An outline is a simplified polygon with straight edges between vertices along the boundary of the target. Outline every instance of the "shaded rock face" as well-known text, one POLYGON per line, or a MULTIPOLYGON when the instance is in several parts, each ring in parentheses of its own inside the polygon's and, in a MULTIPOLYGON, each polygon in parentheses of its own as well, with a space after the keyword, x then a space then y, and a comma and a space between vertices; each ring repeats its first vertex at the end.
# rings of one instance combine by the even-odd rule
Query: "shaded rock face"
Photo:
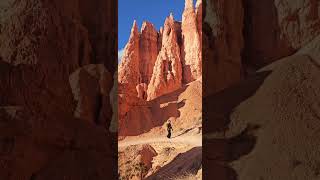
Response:
POLYGON ((204 19, 202 36, 203 44, 203 61, 204 63, 203 68, 203 73, 206 78, 203 79, 205 85, 204 88, 204 96, 219 91, 236 83, 242 79, 242 70, 241 53, 243 46, 243 37, 242 33, 243 25, 243 9, 241 0, 237 0, 232 2, 220 0, 209 0, 204 2, 203 11, 203 15, 204 19))
POLYGON ((319 22, 319 2, 306 0, 269 0, 256 1, 252 0, 234 1, 230 5, 227 1, 208 0, 203 3, 204 22, 203 26, 204 74, 204 83, 205 93, 203 114, 205 119, 203 122, 204 132, 213 136, 205 141, 204 151, 207 156, 203 162, 210 165, 204 175, 209 179, 242 179, 246 180, 263 179, 317 179, 319 176, 317 151, 319 144, 318 135, 319 123, 319 92, 319 61, 320 55, 319 22), (233 58, 219 72, 215 68, 219 67, 226 54, 233 58), (229 81, 214 81, 215 77, 222 79, 229 77, 229 81), (221 52, 229 47, 234 47, 225 53, 221 52), (221 167, 222 162, 230 165, 221 167), (216 45, 224 41, 226 45, 216 45), (231 65, 236 60, 236 66, 231 65), (235 71, 230 67, 237 67, 235 71), (232 78, 230 75, 236 72, 232 78))
MULTIPOLYGON (((117 61, 114 61, 117 55, 116 38, 117 32, 117 28, 109 28, 112 27, 117 27, 117 19, 113 16, 118 13, 117 8, 113 8, 117 5, 117 2, 105 1, 96 0, 90 1, 82 0, 78 0, 79 9, 80 13, 80 17, 83 24, 87 29, 89 36, 90 41, 96 43, 91 43, 92 51, 92 55, 94 58, 91 63, 97 64, 99 63, 104 64, 107 69, 110 73, 114 74, 117 68, 117 61)), ((72 7, 74 5, 68 5, 72 7)))
POLYGON ((110 98, 111 107, 113 114, 112 112, 112 116, 110 124, 109 131, 116 133, 118 130, 118 102, 118 80, 117 82, 118 77, 118 73, 116 71, 113 77, 114 83, 110 93, 109 92, 110 98))
POLYGON ((136 87, 138 94, 138 98, 140 98, 146 100, 147 98, 147 88, 148 88, 146 83, 140 83, 142 84, 138 84, 136 87))
POLYGON ((23 107, 6 107, 0 106, 1 128, 1 139, 0 137, 1 154, 0 158, 3 165, 0 171, 1 177, 8 180, 23 179, 60 179, 66 177, 70 179, 80 179, 84 177, 103 179, 107 176, 109 176, 112 169, 112 164, 116 164, 116 158, 111 155, 110 147, 114 146, 110 136, 102 128, 98 128, 78 119, 73 118, 72 116, 56 115, 55 118, 49 117, 42 117, 31 114, 23 107))
MULTIPOLYGON (((245 23, 244 31, 245 43, 243 62, 245 65, 250 66, 257 68, 261 67, 269 63, 282 57, 287 56, 293 53, 294 51, 287 38, 288 33, 282 32, 281 28, 280 26, 284 25, 279 20, 281 15, 279 14, 274 0, 270 1, 264 1, 258 2, 251 0, 247 0, 249 1, 244 1, 245 15, 244 23, 245 23), (263 22, 270 22, 268 23, 261 23, 263 22)), ((288 13, 289 13, 288 8, 282 9, 288 13)))
POLYGON ((204 78, 204 90, 205 94, 210 94, 220 91, 237 83, 263 66, 279 59, 293 54, 313 39, 320 33, 319 22, 319 2, 312 0, 299 0, 295 1, 285 0, 267 0, 259 1, 250 0, 229 2, 216 0, 205 0, 203 8, 203 15, 204 19, 202 40, 203 40, 204 65, 203 74, 209 78, 204 78))
POLYGON ((259 2, 252 0, 244 1, 245 13, 245 31, 246 45, 244 61, 246 63, 253 66, 260 67, 264 65, 286 56, 291 55, 319 34, 320 29, 319 25, 320 21, 318 9, 320 5, 318 1, 310 0, 300 0, 296 1, 284 0, 274 0, 270 1, 266 0, 259 2))
POLYGON ((116 5, 113 1, 104 2, 93 1, 89 4, 81 0, 59 1, 32 0, 28 1, 6 1, 0 2, 0 75, 0 106, 5 108, 13 106, 18 107, 13 116, 1 115, 1 127, 0 138, 6 153, 0 153, 0 159, 2 166, 0 173, 1 178, 10 180, 19 179, 80 179, 84 177, 90 177, 96 179, 102 179, 106 177, 116 177, 116 172, 111 172, 110 162, 117 159, 111 156, 116 152, 116 148, 111 144, 116 135, 106 130, 111 116, 109 94, 113 81, 108 73, 114 73, 116 69, 115 23, 116 5), (78 85, 70 87, 69 81, 70 74, 77 78, 78 85), (74 117, 74 113, 77 108, 77 103, 81 113, 78 118, 74 117), (79 95, 72 94, 74 89, 79 95), (18 133, 15 129, 20 129, 18 133), (80 68, 79 72, 75 72, 80 68))
POLYGON ((152 167, 152 163, 153 157, 157 156, 157 153, 153 147, 149 145, 145 145, 141 148, 143 149, 138 153, 141 155, 141 159, 142 163, 146 166, 147 169, 150 169, 152 167))
POLYGON ((39 64, 48 66, 50 62, 50 65, 56 65, 56 59, 65 59, 69 58, 69 61, 64 61, 65 64, 73 68, 90 62, 89 56, 91 52, 91 46, 89 42, 89 35, 86 29, 81 22, 79 9, 61 5, 56 5, 61 7, 61 9, 50 9, 51 6, 58 3, 53 1, 50 3, 38 0, 27 2, 12 3, 7 7, 11 11, 1 11, 2 32, 1 35, 1 56, 3 60, 13 65, 26 64, 26 65, 39 64), (61 20, 62 16, 70 16, 75 13, 75 20, 70 19, 61 20), (64 51, 56 52, 59 46, 64 47, 64 51), (69 29, 68 33, 63 33, 64 29, 68 27, 69 29), (50 60, 47 56, 49 55, 53 55, 50 60), (44 48, 49 51, 43 51, 44 48), (70 48, 68 52, 65 49, 70 48), (83 56, 79 57, 80 53, 83 56))
MULTIPOLYGON (((38 108, 45 108, 43 112, 55 114, 55 109, 60 109, 68 113, 73 111, 75 105, 69 83, 68 84, 69 75, 81 66, 96 62, 98 58, 92 53, 99 47, 93 48, 92 43, 89 37, 91 35, 82 19, 91 17, 82 16, 81 10, 74 6, 82 3, 76 1, 70 1, 63 3, 54 1, 48 2, 46 1, 36 0, 27 2, 21 1, 14 3, 8 0, 8 4, 0 10, 1 34, 0 57, 2 63, 7 63, 7 67, 2 72, 8 76, 7 78, 14 80, 15 84, 11 84, 12 88, 19 85, 24 91, 18 93, 13 90, 12 95, 6 97, 14 104, 20 104, 34 101, 31 105, 39 104, 38 108), (62 106, 59 103, 65 104, 65 108, 57 108, 54 106, 62 106), (9 74, 10 71, 17 74, 9 74), (35 95, 40 98, 34 99, 35 95), (19 80, 23 76, 23 81, 19 80), (53 97, 55 101, 50 100, 53 97), (60 8, 52 8, 56 6, 60 8), (17 73, 21 74, 18 77, 17 73), (48 97, 51 93, 51 98, 48 97)), ((105 66, 110 72, 114 72, 116 66, 112 65, 105 66)), ((112 61, 107 58, 101 63, 106 64, 112 61)), ((108 51, 108 57, 114 57, 114 54, 108 51)), ((97 16, 105 16, 105 14, 97 14, 97 16)), ((107 22, 113 22, 107 18, 107 22)), ((95 25, 99 28, 99 22, 95 25)), ((112 36, 108 32, 106 36, 112 36)))
POLYGON ((274 3, 277 10, 278 19, 281 32, 281 37, 286 39, 291 47, 296 50, 307 44, 309 42, 320 33, 320 10, 319 12, 320 5, 320 1, 310 0, 302 0, 298 1, 282 0, 274 0, 274 3))
POLYGON ((74 113, 75 117, 86 120, 92 123, 97 124, 102 124, 109 128, 109 124, 103 124, 107 122, 107 118, 110 123, 111 115, 111 109, 109 93, 111 89, 112 85, 112 81, 110 73, 106 70, 103 64, 95 65, 87 65, 71 74, 69 79, 73 94, 75 99, 78 103, 76 109, 74 113))

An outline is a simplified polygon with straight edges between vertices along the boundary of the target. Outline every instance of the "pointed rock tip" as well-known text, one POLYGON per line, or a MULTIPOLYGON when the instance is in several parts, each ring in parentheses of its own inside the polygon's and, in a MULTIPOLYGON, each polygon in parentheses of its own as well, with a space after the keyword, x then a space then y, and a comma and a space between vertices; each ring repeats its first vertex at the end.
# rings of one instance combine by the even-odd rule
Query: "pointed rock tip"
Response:
POLYGON ((154 27, 153 23, 152 23, 148 21, 143 21, 142 26, 142 27, 146 26, 150 26, 154 27))
POLYGON ((172 18, 173 20, 174 17, 172 12, 170 12, 170 18, 172 18))
POLYGON ((169 20, 174 21, 174 17, 172 11, 169 16, 169 17, 166 18, 166 20, 169 20))
POLYGON ((193 0, 185 0, 185 9, 194 8, 193 4, 193 0))
POLYGON ((197 0, 196 5, 197 9, 202 3, 202 0, 197 0))
POLYGON ((134 20, 133 25, 131 31, 130 38, 129 39, 133 38, 134 37, 139 34, 139 31, 136 20, 134 20))
POLYGON ((136 19, 135 21, 134 19, 131 31, 133 34, 133 32, 137 32, 138 31, 138 27, 136 19))
POLYGON ((163 27, 161 25, 159 32, 161 35, 163 32, 163 27))
POLYGON ((135 20, 134 19, 133 24, 132 28, 138 27, 137 26, 137 21, 135 20))
POLYGON ((147 21, 143 21, 141 29, 141 33, 144 29, 149 28, 151 28, 155 30, 155 28, 153 24, 151 22, 147 21))

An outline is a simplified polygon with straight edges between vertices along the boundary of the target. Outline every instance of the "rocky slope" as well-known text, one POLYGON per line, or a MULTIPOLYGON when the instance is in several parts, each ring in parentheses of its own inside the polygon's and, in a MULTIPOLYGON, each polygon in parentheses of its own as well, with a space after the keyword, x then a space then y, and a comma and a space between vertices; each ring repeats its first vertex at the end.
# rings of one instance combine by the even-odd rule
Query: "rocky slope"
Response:
POLYGON ((198 177, 195 179, 201 179, 201 174, 199 174, 201 168, 202 154, 202 150, 201 146, 202 142, 201 134, 197 132, 187 133, 187 135, 183 134, 183 132, 176 132, 173 139, 168 140, 165 135, 160 135, 162 136, 152 134, 141 136, 129 137, 119 142, 118 150, 119 152, 119 160, 118 158, 120 179, 178 179, 187 175, 189 176, 198 177))
POLYGON ((295 1, 279 0, 270 1, 266 0, 258 1, 250 0, 229 2, 216 0, 208 0, 203 3, 204 9, 203 38, 204 88, 203 124, 205 136, 203 165, 205 165, 204 177, 211 179, 242 179, 246 180, 263 179, 319 179, 318 147, 319 143, 317 137, 319 126, 319 92, 320 85, 319 78, 319 34, 319 12, 320 2, 311 0, 299 0, 295 1), (215 76, 222 79, 229 77, 229 81, 216 81, 215 76), (229 61, 224 55, 231 57, 229 61), (217 67, 219 70, 211 71, 217 67))
POLYGON ((235 162, 232 165, 239 175, 239 179, 255 179, 262 177, 267 177, 270 179, 318 179, 319 155, 318 157, 320 143, 318 139, 320 126, 319 121, 319 115, 320 109, 319 102, 320 98, 319 94, 320 86, 319 74, 320 74, 319 61, 311 58, 308 54, 298 54, 285 58, 260 70, 260 73, 269 71, 271 73, 265 78, 264 82, 253 96, 239 105, 231 115, 230 131, 228 131, 227 136, 232 136, 238 133, 246 126, 253 124, 259 127, 256 131, 251 133, 256 137, 256 144, 251 153, 235 162), (245 166, 248 168, 240 168, 245 166))
POLYGON ((204 128, 205 133, 211 135, 204 141, 206 149, 205 152, 207 157, 204 164, 208 164, 206 177, 221 177, 222 180, 235 174, 240 179, 304 179, 318 179, 319 175, 318 171, 319 163, 318 149, 319 145, 318 135, 320 126, 319 121, 319 111, 320 113, 319 98, 320 82, 318 77, 320 73, 320 62, 309 55, 313 53, 319 54, 318 47, 314 47, 314 42, 310 46, 315 49, 304 49, 293 55, 280 60, 263 68, 250 78, 240 84, 204 99, 205 106, 213 107, 209 111, 205 111, 204 128), (233 170, 217 165, 222 162, 228 162, 233 170), (218 132, 225 132, 220 136, 218 132), (214 158, 216 160, 208 160, 214 158))

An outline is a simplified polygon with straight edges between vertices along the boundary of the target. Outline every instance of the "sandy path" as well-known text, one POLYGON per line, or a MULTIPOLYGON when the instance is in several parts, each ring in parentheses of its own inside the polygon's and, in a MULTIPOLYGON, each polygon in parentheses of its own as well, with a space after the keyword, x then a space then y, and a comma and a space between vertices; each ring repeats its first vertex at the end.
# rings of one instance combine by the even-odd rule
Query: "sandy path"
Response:
POLYGON ((196 135, 192 136, 188 136, 174 137, 170 139, 166 138, 168 137, 149 138, 144 137, 144 138, 139 139, 136 137, 134 138, 130 137, 119 142, 118 144, 118 148, 120 148, 135 145, 147 144, 162 143, 175 143, 191 145, 195 147, 202 146, 202 136, 200 135, 196 135))

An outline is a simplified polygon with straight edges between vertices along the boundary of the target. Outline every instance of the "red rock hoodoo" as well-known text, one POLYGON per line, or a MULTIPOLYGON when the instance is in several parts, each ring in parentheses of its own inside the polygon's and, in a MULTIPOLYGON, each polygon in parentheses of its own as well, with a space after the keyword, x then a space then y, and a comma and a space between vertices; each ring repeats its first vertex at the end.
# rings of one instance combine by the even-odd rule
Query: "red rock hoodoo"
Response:
MULTIPOLYGON (((198 0, 195 8, 192 0, 187 0, 182 18, 182 22, 175 21, 172 13, 166 19, 163 27, 158 32, 150 22, 143 22, 140 33, 135 22, 128 42, 125 48, 125 52, 118 69, 119 73, 118 82, 119 87, 118 91, 119 95, 119 135, 132 134, 137 134, 138 132, 133 133, 134 130, 129 130, 129 124, 133 123, 140 123, 135 119, 143 115, 146 121, 154 121, 152 117, 152 113, 148 107, 153 105, 151 101, 159 97, 173 92, 179 89, 184 85, 198 79, 202 76, 202 60, 201 47, 202 1, 198 0), (144 113, 136 112, 140 109, 135 107, 139 107, 144 113)), ((138 131, 144 132, 143 127, 151 127, 156 122, 141 122, 145 125, 133 125, 141 128, 138 131)))
MULTIPOLYGON (((200 20, 202 19, 197 18, 197 15, 193 6, 193 0, 186 0, 185 3, 185 8, 182 17, 182 39, 183 43, 182 50, 181 55, 182 53, 183 75, 183 82, 188 83, 197 79, 202 76, 202 62, 201 51, 202 53, 201 44, 201 38, 198 31, 198 26, 197 19, 200 20)), ((198 23, 202 23, 201 21, 198 23)), ((198 6, 199 8, 199 3, 198 6)))

